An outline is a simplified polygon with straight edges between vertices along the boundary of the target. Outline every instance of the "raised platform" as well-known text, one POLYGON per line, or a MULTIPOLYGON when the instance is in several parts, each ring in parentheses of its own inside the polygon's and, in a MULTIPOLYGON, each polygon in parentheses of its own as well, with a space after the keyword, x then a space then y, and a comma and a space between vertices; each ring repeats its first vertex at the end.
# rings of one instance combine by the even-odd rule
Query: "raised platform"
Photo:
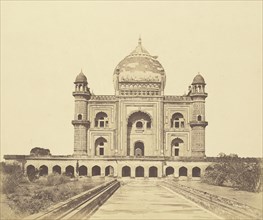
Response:
MULTIPOLYGON (((40 175, 46 175, 55 172, 60 174, 65 173, 73 176, 77 174, 81 176, 111 176, 120 178, 123 177, 129 177, 133 178, 138 177, 143 177, 147 178, 154 177, 162 178, 167 176, 185 178, 190 179, 194 177, 200 177, 205 173, 205 169, 213 162, 221 162, 225 160, 229 160, 229 158, 207 157, 199 158, 201 157, 122 157, 118 156, 114 157, 93 157, 85 155, 65 155, 45 156, 23 155, 5 155, 4 159, 9 163, 17 162, 21 164, 24 172, 29 173, 38 170, 40 175)), ((233 158, 233 160, 241 160, 249 162, 258 160, 255 158, 233 158)))

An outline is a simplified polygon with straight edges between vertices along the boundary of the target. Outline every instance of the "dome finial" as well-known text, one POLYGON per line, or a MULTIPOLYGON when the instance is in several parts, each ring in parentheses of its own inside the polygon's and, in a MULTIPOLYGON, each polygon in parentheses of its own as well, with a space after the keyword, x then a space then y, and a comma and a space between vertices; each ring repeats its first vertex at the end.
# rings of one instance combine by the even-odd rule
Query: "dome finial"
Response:
POLYGON ((198 73, 194 78, 192 84, 192 85, 199 84, 204 84, 205 86, 205 81, 203 77, 200 73, 199 71, 198 73))
POLYGON ((75 83, 86 82, 87 82, 87 79, 82 70, 82 67, 81 70, 79 74, 78 74, 76 78, 75 83))
POLYGON ((139 35, 138 44, 139 45, 141 45, 142 44, 141 35, 139 35))

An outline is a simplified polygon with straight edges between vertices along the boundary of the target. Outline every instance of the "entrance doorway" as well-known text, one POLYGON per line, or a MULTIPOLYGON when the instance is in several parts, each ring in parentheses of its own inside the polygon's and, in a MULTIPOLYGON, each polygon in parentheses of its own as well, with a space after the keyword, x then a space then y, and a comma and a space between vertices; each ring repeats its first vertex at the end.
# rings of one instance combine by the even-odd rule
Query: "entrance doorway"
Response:
POLYGON ((184 144, 183 140, 179 138, 175 138, 171 143, 171 156, 180 156, 180 148, 182 148, 184 144))
POLYGON ((139 142, 141 141, 137 142, 136 141, 134 148, 134 153, 135 157, 140 157, 144 156, 144 146, 143 142, 139 142))

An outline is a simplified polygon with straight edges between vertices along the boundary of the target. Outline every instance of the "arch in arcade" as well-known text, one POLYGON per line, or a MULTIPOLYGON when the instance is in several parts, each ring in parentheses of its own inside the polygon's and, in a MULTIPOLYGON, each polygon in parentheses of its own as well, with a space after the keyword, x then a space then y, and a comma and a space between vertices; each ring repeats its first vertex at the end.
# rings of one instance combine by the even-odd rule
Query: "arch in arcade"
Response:
POLYGON ((144 168, 142 166, 138 166, 137 168, 136 166, 135 173, 135 177, 144 177, 144 168))
POLYGON ((123 167, 122 168, 122 177, 130 177, 131 175, 131 168, 129 166, 125 166, 123 167))
POLYGON ((198 167, 194 167, 192 170, 192 177, 200 177, 201 175, 201 169, 198 167))
POLYGON ((87 176, 88 171, 87 173, 87 167, 83 165, 82 164, 79 168, 79 176, 87 176))
POLYGON ((66 167, 65 171, 66 175, 70 177, 74 177, 74 167, 70 165, 66 167))
POLYGON ((55 165, 54 167, 53 165, 52 172, 54 173, 61 174, 61 167, 57 165, 55 165))
POLYGON ((31 165, 28 165, 26 169, 27 171, 27 175, 32 175, 36 170, 35 166, 31 165))
POLYGON ((109 176, 113 177, 114 175, 114 168, 111 166, 107 166, 105 169, 105 176, 109 176))
POLYGON ((165 171, 165 175, 168 176, 174 175, 174 168, 170 166, 168 167, 167 167, 165 171))
POLYGON ((157 167, 153 166, 149 168, 149 177, 158 177, 158 171, 157 167))
POLYGON ((40 165, 39 172, 39 176, 44 176, 48 175, 48 167, 46 165, 42 165, 41 167, 40 165))
POLYGON ((179 177, 182 176, 187 176, 187 172, 188 172, 186 167, 180 167, 179 170, 179 177))
POLYGON ((184 117, 181 113, 177 112, 173 114, 171 120, 171 128, 176 128, 176 129, 180 128, 184 128, 185 126, 185 121, 184 117))
POLYGON ((93 166, 92 169, 92 176, 100 176, 101 174, 101 168, 100 167, 96 165, 97 166, 93 166))

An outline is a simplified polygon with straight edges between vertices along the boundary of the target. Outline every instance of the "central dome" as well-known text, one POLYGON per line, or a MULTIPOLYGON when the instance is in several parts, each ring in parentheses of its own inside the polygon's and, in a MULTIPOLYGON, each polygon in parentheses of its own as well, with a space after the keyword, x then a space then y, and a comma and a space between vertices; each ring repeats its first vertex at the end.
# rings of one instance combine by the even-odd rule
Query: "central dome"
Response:
POLYGON ((141 39, 139 39, 138 46, 127 56, 118 64, 114 71, 114 75, 115 87, 117 89, 119 83, 157 83, 161 84, 159 89, 163 89, 165 84, 165 73, 164 69, 158 60, 156 56, 150 55, 148 51, 142 46, 141 39))

